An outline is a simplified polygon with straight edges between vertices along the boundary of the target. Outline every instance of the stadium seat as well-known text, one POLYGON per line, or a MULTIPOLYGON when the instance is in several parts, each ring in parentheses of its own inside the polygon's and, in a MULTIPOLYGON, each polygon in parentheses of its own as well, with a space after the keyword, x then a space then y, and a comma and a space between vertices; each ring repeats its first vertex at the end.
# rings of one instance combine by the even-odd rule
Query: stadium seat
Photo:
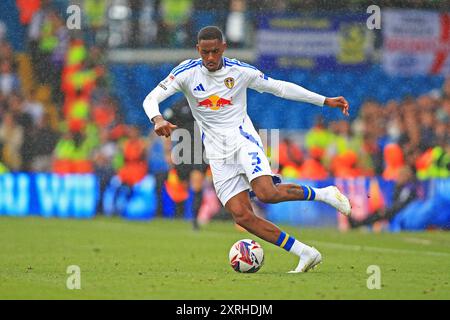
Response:
MULTIPOLYGON (((383 104, 392 99, 398 100, 408 95, 418 96, 441 86, 444 80, 443 76, 418 76, 407 79, 385 75, 380 66, 375 65, 362 72, 358 70, 323 72, 313 72, 302 70, 264 70, 268 76, 277 79, 294 82, 310 90, 329 96, 344 95, 351 104, 352 108, 351 116, 356 116, 362 103, 369 98, 375 99, 383 104)), ((134 65, 114 65, 110 69, 117 87, 121 86, 122 90, 115 90, 124 109, 128 121, 137 121, 138 125, 147 126, 147 120, 140 112, 136 112, 136 107, 141 105, 144 98, 153 87, 168 75, 173 68, 175 64, 167 63, 158 66, 138 64, 134 65), (124 83, 127 90, 122 89, 124 83)), ((267 94, 262 95, 250 89, 248 96, 248 111, 254 123, 263 128, 284 128, 307 129, 312 126, 318 110, 310 109, 306 112, 300 112, 298 103, 281 99, 267 94), (258 108, 258 106, 270 106, 267 108, 258 108)), ((161 104, 162 111, 179 99, 182 95, 177 95, 168 99, 161 104)), ((323 114, 329 119, 340 113, 327 112, 323 114)))

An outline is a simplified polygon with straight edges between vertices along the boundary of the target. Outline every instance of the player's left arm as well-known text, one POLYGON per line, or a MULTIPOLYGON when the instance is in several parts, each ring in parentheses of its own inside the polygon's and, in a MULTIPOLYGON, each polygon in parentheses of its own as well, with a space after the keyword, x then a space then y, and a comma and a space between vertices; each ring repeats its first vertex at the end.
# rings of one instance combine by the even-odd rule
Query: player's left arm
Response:
POLYGON ((294 83, 273 79, 266 76, 258 70, 250 70, 249 73, 250 78, 249 87, 260 92, 267 92, 286 99, 302 102, 310 103, 319 106, 328 106, 332 108, 339 108, 345 116, 349 116, 349 104, 345 98, 341 96, 339 97, 326 97, 308 90, 294 83))
POLYGON ((324 105, 326 105, 332 108, 339 108, 344 115, 349 116, 349 104, 346 99, 342 96, 338 96, 340 97, 336 97, 330 98, 331 97, 325 98, 324 105))

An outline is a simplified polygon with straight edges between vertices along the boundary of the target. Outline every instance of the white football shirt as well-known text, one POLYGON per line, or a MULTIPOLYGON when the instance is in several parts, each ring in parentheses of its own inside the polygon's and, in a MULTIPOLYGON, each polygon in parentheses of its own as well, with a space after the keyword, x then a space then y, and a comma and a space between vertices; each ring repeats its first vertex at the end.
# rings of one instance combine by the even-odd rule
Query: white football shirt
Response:
POLYGON ((251 65, 236 60, 224 57, 222 68, 214 72, 208 71, 202 64, 202 59, 186 60, 175 68, 171 72, 145 99, 143 105, 146 113, 150 120, 159 114, 159 103, 177 92, 182 92, 186 96, 194 118, 198 122, 206 152, 207 159, 226 159, 233 155, 245 142, 249 140, 258 144, 257 134, 251 121, 247 114, 247 87, 262 92, 267 92, 287 99, 311 103, 322 107, 325 97, 307 90, 295 84, 270 78, 251 65))

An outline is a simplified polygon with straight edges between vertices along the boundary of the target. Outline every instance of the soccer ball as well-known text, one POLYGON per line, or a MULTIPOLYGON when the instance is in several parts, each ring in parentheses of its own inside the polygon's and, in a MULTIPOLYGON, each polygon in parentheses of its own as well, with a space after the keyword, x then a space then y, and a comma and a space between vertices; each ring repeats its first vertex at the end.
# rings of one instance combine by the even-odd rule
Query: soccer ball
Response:
POLYGON ((264 261, 264 253, 261 245, 254 241, 250 239, 243 239, 236 242, 231 248, 229 254, 229 259, 231 267, 237 272, 246 273, 254 273, 258 271, 262 266, 264 261))

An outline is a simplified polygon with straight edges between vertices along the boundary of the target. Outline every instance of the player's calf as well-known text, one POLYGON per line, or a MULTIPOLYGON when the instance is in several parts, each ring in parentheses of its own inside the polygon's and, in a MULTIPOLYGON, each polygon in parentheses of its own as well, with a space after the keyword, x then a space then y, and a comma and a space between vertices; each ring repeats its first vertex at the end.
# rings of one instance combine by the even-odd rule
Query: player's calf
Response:
POLYGON ((251 184, 254 193, 259 200, 266 203, 277 203, 285 201, 320 201, 329 204, 345 215, 349 216, 351 212, 351 206, 347 197, 341 193, 337 187, 331 186, 324 188, 314 188, 309 186, 293 184, 274 184, 270 176, 262 176, 253 180, 251 184))
POLYGON ((254 179, 251 183, 253 192, 260 201, 267 203, 277 203, 285 201, 314 200, 315 198, 315 189, 308 186, 304 186, 295 184, 286 184, 274 183, 273 177, 269 176, 261 176, 254 179))

